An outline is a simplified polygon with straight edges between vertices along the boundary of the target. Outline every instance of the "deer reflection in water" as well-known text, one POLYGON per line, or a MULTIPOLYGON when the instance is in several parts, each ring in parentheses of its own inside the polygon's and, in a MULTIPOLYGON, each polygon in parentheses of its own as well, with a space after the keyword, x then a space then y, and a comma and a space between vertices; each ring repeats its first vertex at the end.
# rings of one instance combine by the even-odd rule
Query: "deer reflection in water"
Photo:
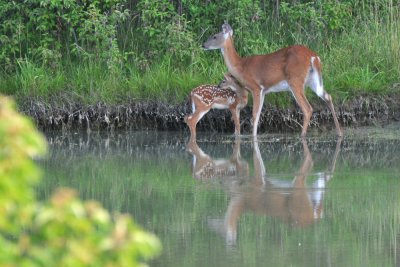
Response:
POLYGON ((236 179, 239 177, 248 176, 249 166, 248 168, 248 163, 241 158, 240 147, 240 140, 236 140, 234 146, 232 155, 229 160, 224 158, 214 159, 212 158, 201 149, 198 145, 196 141, 192 141, 187 144, 187 151, 193 156, 192 163, 192 174, 193 178, 200 180, 209 180, 219 178, 225 179, 229 181, 231 179, 236 179))
POLYGON ((257 141, 253 142, 253 162, 254 173, 250 176, 248 163, 241 158, 239 139, 235 143, 232 156, 229 160, 225 159, 214 160, 200 149, 196 142, 189 143, 187 147, 189 152, 193 155, 193 177, 197 179, 223 179, 222 183, 230 196, 229 204, 223 219, 210 219, 208 223, 210 227, 225 236, 227 244, 232 245, 236 244, 238 222, 242 214, 250 212, 260 215, 272 216, 296 227, 302 227, 309 226, 323 217, 323 206, 324 194, 327 183, 332 179, 342 139, 337 140, 335 151, 328 170, 324 172, 312 173, 313 161, 306 139, 302 139, 303 156, 302 163, 295 175, 293 180, 289 181, 272 177, 267 174, 257 141), (318 177, 310 185, 306 183, 307 177, 312 175, 318 177))

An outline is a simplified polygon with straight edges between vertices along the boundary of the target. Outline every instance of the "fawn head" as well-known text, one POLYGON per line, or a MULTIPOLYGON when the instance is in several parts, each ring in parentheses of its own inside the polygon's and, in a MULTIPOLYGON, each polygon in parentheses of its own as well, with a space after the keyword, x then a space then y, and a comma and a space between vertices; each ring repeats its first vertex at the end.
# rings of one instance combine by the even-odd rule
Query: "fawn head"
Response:
POLYGON ((225 22, 222 26, 222 31, 209 37, 207 41, 203 44, 203 48, 207 50, 220 49, 224 47, 225 41, 232 37, 233 35, 233 30, 229 24, 225 21, 225 22))
POLYGON ((236 92, 237 91, 241 88, 241 86, 237 81, 230 73, 226 73, 225 75, 224 73, 224 79, 220 82, 218 86, 223 89, 228 89, 228 88, 236 92))

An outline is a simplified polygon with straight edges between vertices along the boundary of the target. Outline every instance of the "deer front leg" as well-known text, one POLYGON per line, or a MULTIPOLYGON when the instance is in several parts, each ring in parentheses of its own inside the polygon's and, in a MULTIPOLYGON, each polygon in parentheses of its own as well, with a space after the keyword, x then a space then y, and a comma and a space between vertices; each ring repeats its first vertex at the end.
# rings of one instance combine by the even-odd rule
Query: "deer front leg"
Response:
POLYGON ((257 185, 260 186, 265 185, 266 173, 265 165, 264 164, 259 147, 259 143, 256 141, 254 141, 253 144, 253 156, 254 172, 254 176, 256 180, 257 185))
POLYGON ((259 90, 254 90, 252 91, 253 101, 253 109, 252 116, 253 130, 253 134, 252 132, 253 137, 256 137, 257 135, 258 124, 259 122, 261 112, 264 100, 264 94, 259 90))
POLYGON ((234 122, 235 126, 235 134, 236 136, 240 135, 240 111, 238 107, 239 106, 234 106, 236 107, 232 107, 231 106, 230 111, 232 115, 232 118, 234 122))
POLYGON ((240 217, 244 209, 243 204, 243 200, 241 196, 233 196, 231 200, 230 201, 225 217, 224 221, 226 234, 226 243, 229 245, 235 245, 237 240, 237 225, 240 217))

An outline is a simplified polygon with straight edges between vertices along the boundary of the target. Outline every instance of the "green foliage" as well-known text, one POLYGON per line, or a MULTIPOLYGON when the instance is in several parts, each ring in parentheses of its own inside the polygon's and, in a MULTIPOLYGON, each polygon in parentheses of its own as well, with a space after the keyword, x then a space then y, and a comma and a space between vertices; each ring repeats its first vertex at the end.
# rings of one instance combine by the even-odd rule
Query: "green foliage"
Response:
POLYGON ((162 43, 157 39, 163 35, 165 27, 168 23, 174 16, 174 7, 170 2, 166 0, 156 1, 147 0, 143 0, 138 3, 138 7, 141 12, 141 21, 143 29, 143 33, 147 36, 148 40, 147 44, 154 48, 161 48, 162 43))
POLYGON ((228 20, 234 29, 235 45, 240 55, 265 54, 295 43, 303 44, 318 52, 323 62, 325 79, 328 88, 338 88, 341 92, 333 96, 356 95, 361 91, 386 93, 393 85, 398 83, 400 55, 400 6, 398 0, 390 1, 381 0, 261 1, 246 0, 238 1, 162 0, 158 1, 142 0, 133 1, 119 0, 97 1, 47 0, 8 1, 0 0, 0 92, 19 96, 48 95, 70 91, 91 101, 112 101, 129 97, 149 98, 157 95, 176 102, 182 101, 187 92, 199 83, 213 83, 218 81, 226 70, 219 51, 201 51, 201 45, 208 36, 219 31, 224 20, 228 20))
POLYGON ((17 209, 24 207, 24 210, 30 213, 32 208, 30 206, 31 202, 34 198, 32 187, 38 180, 40 172, 33 162, 28 158, 39 156, 44 154, 46 150, 46 143, 43 137, 36 132, 34 132, 34 128, 31 122, 26 118, 18 115, 15 111, 14 103, 4 97, 0 97, 0 177, 2 177, 0 181, 0 211, 3 215, 0 219, 0 233, 6 229, 13 234, 20 233, 25 214, 17 209))
POLYGON ((142 47, 147 57, 157 60, 166 54, 170 57, 173 57, 177 64, 187 64, 198 55, 200 48, 197 42, 195 33, 191 29, 190 25, 185 16, 177 14, 173 5, 170 1, 165 0, 159 1, 143 0, 138 3, 138 7, 141 12, 141 23, 143 34, 143 42, 142 47))
POLYGON ((338 32, 341 32, 350 26, 351 21, 349 2, 317 1, 315 2, 296 3, 282 2, 280 4, 280 9, 281 17, 280 26, 285 29, 286 38, 295 42, 301 43, 304 42, 317 42, 322 39, 338 32))
POLYGON ((74 57, 95 59, 105 63, 109 66, 119 63, 121 54, 117 45, 116 34, 116 26, 119 21, 123 21, 128 15, 128 11, 124 9, 119 0, 82 2, 69 0, 29 0, 23 2, 0 0, 0 43, 1 47, 0 62, 11 68, 17 60, 25 57, 32 58, 44 64, 56 67, 62 57, 70 58, 74 57))
POLYGON ((54 193, 49 202, 40 203, 36 199, 32 187, 37 183, 40 172, 31 158, 45 155, 46 149, 46 142, 42 135, 37 132, 29 120, 15 112, 14 103, 7 98, 0 96, 0 174, 1 178, 0 183, 0 211, 2 215, 0 219, 0 266, 143 266, 142 261, 153 257, 160 249, 160 244, 157 238, 138 227, 128 215, 117 215, 112 218, 109 214, 99 203, 92 201, 83 202, 77 198, 75 192, 70 189, 59 189, 54 193))

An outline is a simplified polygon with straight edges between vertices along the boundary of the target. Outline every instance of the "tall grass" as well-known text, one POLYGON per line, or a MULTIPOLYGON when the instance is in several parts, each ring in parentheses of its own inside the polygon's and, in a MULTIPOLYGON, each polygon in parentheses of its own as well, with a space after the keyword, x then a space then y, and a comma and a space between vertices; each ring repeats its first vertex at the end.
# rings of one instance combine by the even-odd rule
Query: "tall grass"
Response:
MULTIPOLYGON (((238 50, 242 56, 272 52, 281 47, 297 43, 308 45, 319 54, 323 61, 325 87, 333 96, 336 101, 348 100, 360 94, 382 94, 399 93, 399 86, 394 86, 400 82, 400 19, 399 8, 394 5, 392 1, 385 2, 384 14, 379 9, 379 0, 375 5, 360 0, 359 17, 354 20, 354 25, 332 34, 321 32, 306 34, 305 29, 293 30, 279 24, 283 21, 270 20, 270 24, 256 24, 249 33, 245 31, 252 25, 236 25, 235 42, 238 50)), ((26 58, 19 62, 14 73, 1 72, 0 93, 11 94, 18 97, 37 96, 47 97, 56 94, 68 93, 75 95, 88 102, 104 101, 109 102, 120 102, 129 99, 139 99, 163 101, 178 103, 184 101, 190 90, 200 84, 218 83, 226 69, 219 51, 196 51, 189 62, 183 63, 170 54, 148 60, 149 64, 144 68, 135 60, 127 60, 114 68, 96 61, 75 61, 71 59, 52 66, 37 63, 34 59, 26 58)), ((286 105, 291 102, 290 97, 282 94, 268 96, 268 101, 278 105, 286 105)), ((196 40, 198 46, 207 38, 206 34, 196 40)))
POLYGON ((207 68, 209 64, 200 58, 199 62, 195 62, 189 65, 187 69, 176 68, 173 61, 169 56, 160 62, 152 65, 148 71, 141 73, 136 69, 131 68, 127 80, 129 91, 135 96, 146 99, 152 99, 157 98, 163 100, 169 100, 182 101, 188 94, 191 89, 202 83, 214 83, 218 82, 223 72, 223 68, 222 64, 215 64, 216 68, 207 68))
POLYGON ((360 93, 390 93, 394 84, 399 82, 400 72, 400 66, 399 62, 400 58, 398 47, 400 33, 398 29, 385 25, 363 25, 362 29, 352 29, 340 36, 335 42, 330 49, 324 49, 322 53, 325 71, 324 78, 326 87, 336 90, 338 94, 343 97, 350 97, 360 93), (393 34, 395 29, 398 33, 397 35, 393 34))

